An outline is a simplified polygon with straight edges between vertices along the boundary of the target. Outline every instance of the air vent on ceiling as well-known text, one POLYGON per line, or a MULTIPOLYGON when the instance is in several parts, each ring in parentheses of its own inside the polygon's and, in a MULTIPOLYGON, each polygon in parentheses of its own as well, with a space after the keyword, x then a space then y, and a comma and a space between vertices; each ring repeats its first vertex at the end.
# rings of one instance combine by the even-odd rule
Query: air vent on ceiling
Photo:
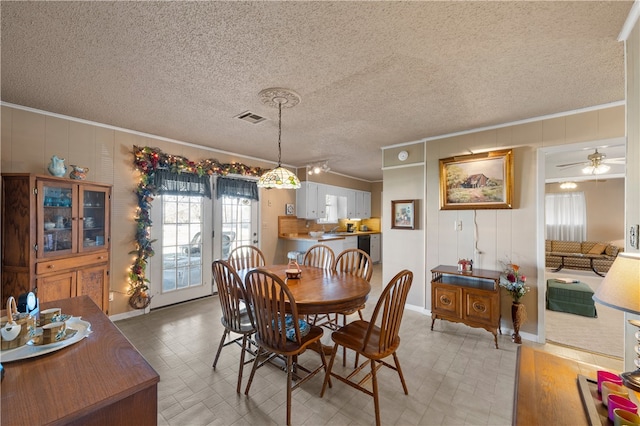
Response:
POLYGON ((244 121, 248 122, 252 124, 257 124, 261 122, 266 120, 266 118, 258 115, 249 111, 246 111, 234 117, 244 121))

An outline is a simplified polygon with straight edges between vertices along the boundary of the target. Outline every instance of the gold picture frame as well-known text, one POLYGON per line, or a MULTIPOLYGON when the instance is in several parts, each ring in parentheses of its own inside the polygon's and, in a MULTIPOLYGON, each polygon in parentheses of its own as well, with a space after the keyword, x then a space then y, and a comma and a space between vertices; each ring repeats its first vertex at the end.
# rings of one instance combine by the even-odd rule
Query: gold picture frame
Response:
POLYGON ((440 210, 469 209, 511 209, 513 197, 513 150, 509 149, 440 159, 440 210))
POLYGON ((416 217, 416 200, 396 200, 391 202, 392 212, 391 216, 392 220, 391 229, 409 229, 411 230, 416 229, 415 221, 416 217))

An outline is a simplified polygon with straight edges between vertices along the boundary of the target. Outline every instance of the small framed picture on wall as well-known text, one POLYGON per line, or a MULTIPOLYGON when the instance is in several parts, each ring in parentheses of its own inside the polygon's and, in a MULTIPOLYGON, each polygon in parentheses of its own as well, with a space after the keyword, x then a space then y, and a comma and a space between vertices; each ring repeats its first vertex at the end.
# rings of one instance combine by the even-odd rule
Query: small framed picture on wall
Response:
POLYGON ((286 215, 294 215, 295 213, 295 208, 294 204, 286 204, 285 211, 286 215))
POLYGON ((396 200, 392 202, 392 229, 415 229, 416 200, 396 200))

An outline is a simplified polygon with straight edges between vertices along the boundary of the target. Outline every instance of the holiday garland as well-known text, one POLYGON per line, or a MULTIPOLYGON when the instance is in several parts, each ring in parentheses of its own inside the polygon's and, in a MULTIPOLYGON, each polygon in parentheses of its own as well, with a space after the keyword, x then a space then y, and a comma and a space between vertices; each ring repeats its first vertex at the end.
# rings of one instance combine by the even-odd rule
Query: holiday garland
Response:
POLYGON ((129 273, 129 285, 130 305, 137 308, 143 308, 149 305, 151 297, 147 294, 149 281, 146 277, 146 268, 149 258, 155 254, 152 245, 155 241, 150 239, 150 230, 152 223, 150 216, 151 203, 157 193, 157 189, 154 184, 154 175, 157 169, 166 169, 176 173, 191 173, 199 176, 210 175, 220 175, 225 176, 230 174, 246 176, 259 176, 268 170, 257 167, 251 167, 238 162, 222 163, 214 159, 206 159, 199 162, 193 162, 181 156, 167 154, 156 148, 134 146, 134 165, 141 175, 136 190, 138 209, 135 219, 136 224, 135 249, 129 253, 136 256, 129 273))

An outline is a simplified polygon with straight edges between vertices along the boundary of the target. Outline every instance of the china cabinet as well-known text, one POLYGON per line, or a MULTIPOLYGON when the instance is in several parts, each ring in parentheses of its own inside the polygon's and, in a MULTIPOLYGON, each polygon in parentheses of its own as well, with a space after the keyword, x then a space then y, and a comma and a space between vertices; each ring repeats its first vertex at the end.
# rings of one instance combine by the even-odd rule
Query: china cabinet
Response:
POLYGON ((9 296, 15 297, 27 291, 35 291, 40 301, 44 302, 87 294, 106 313, 108 309, 110 241, 110 200, 111 186, 92 182, 31 174, 2 174, 2 300, 4 304, 9 296))
POLYGON ((495 348, 498 349, 497 334, 501 334, 500 323, 500 289, 499 284, 500 272, 490 270, 476 269, 466 272, 461 272, 454 266, 439 265, 432 270, 431 292, 432 330, 436 319, 442 319, 454 322, 460 322, 472 327, 483 328, 490 332, 494 335, 495 348))

